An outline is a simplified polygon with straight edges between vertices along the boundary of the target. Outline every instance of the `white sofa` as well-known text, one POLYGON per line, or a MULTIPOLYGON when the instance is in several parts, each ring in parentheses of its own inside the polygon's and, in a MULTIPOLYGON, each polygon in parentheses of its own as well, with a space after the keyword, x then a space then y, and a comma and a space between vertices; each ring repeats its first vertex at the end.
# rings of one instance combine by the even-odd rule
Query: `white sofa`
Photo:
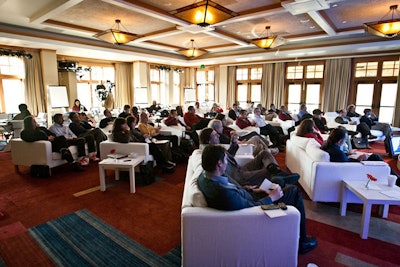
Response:
MULTIPOLYGON (((369 173, 385 182, 390 172, 390 167, 384 162, 354 162, 344 163, 330 162, 330 157, 328 153, 320 149, 320 145, 313 139, 301 137, 293 135, 286 143, 286 156, 285 161, 287 168, 292 172, 300 174, 299 182, 307 194, 313 201, 328 202, 340 202, 340 196, 342 183, 342 179, 367 180, 366 174, 369 173), (368 163, 372 165, 364 165, 368 163)), ((359 203, 359 199, 353 195, 350 202, 359 203)))
MULTIPOLYGON (((11 149, 12 161, 14 165, 17 172, 19 171, 18 166, 45 165, 49 166, 50 169, 67 163, 66 160, 61 159, 61 154, 57 152, 52 152, 52 147, 50 141, 44 141, 26 142, 19 138, 15 138, 10 141, 11 145, 11 149)), ((78 152, 76 146, 71 146, 67 149, 69 149, 74 159, 78 159, 78 152)))
POLYGON ((195 150, 189 159, 186 176, 182 203, 181 218, 181 232, 182 266, 197 266, 201 267, 228 266, 297 266, 299 232, 300 214, 297 209, 289 205, 285 217, 269 218, 260 207, 253 207, 235 211, 224 211, 208 208, 204 196, 198 188, 196 181, 202 170, 201 163, 201 150, 195 150))

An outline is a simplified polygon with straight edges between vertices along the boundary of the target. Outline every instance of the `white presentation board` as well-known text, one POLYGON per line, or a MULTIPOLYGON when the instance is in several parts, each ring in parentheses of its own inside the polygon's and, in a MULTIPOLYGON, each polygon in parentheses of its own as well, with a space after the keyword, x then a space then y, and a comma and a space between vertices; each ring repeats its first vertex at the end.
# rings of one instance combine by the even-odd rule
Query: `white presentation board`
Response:
POLYGON ((69 107, 69 103, 68 99, 67 90, 66 86, 48 86, 48 92, 50 100, 50 106, 53 108, 62 108, 69 107))

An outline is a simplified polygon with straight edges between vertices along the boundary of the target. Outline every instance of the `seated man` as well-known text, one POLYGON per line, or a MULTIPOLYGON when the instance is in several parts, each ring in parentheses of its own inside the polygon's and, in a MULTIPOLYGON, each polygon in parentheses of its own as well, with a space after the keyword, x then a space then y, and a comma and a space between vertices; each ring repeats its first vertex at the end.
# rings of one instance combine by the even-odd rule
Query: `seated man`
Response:
POLYGON ((99 124, 99 128, 105 128, 110 125, 112 126, 114 121, 116 118, 112 116, 112 114, 110 110, 106 109, 103 112, 103 113, 105 117, 101 120, 99 124))
POLYGON ((203 118, 196 114, 195 113, 195 109, 193 106, 189 106, 188 109, 188 110, 184 115, 183 117, 186 124, 188 126, 191 128, 191 131, 200 130, 208 126, 209 119, 203 118))
POLYGON ((123 111, 117 116, 120 117, 126 118, 128 116, 132 114, 130 113, 131 109, 130 105, 126 104, 125 106, 124 104, 123 111))
POLYGON ((366 146, 365 147, 369 149, 371 148, 368 144, 368 139, 374 139, 377 137, 373 135, 372 135, 368 126, 365 122, 361 122, 361 120, 358 126, 356 121, 351 121, 349 117, 347 115, 347 110, 342 108, 339 112, 339 116, 335 117, 335 122, 342 124, 357 125, 357 131, 357 132, 349 131, 348 132, 349 135, 356 135, 359 131, 361 134, 361 144, 366 146))
MULTIPOLYGON (((24 120, 24 128, 21 133, 21 139, 27 142, 33 142, 41 140, 46 140, 51 142, 52 152, 57 152, 61 153, 61 158, 71 164, 74 171, 83 171, 83 168, 81 167, 79 162, 74 162, 74 160, 66 142, 66 138, 63 136, 56 136, 45 128, 43 127, 39 127, 35 119, 31 116, 27 116, 24 120)), ((29 153, 34 153, 34 151, 29 151, 29 153)))
POLYGON ((361 115, 355 111, 355 106, 354 104, 350 104, 347 108, 347 116, 351 118, 352 117, 360 117, 361 115))
POLYGON ((180 125, 188 129, 191 127, 187 127, 183 122, 179 120, 178 114, 176 110, 177 109, 171 109, 170 112, 169 116, 165 119, 164 120, 164 124, 168 126, 175 126, 180 125))
POLYGON ((100 143, 103 141, 107 140, 107 136, 98 128, 85 128, 83 124, 82 124, 79 116, 78 113, 72 112, 71 112, 69 116, 71 122, 69 125, 70 130, 78 137, 84 137, 87 143, 92 142, 93 138, 96 144, 96 149, 97 153, 92 155, 91 159, 94 161, 99 161, 100 155, 100 143), (90 135, 93 137, 88 137, 90 135))
POLYGON ((232 183, 229 176, 227 177, 223 176, 229 161, 228 154, 224 148, 219 146, 210 145, 205 148, 202 153, 202 166, 204 170, 198 178, 197 183, 200 190, 204 195, 209 207, 222 210, 238 210, 250 207, 274 203, 282 202, 288 205, 292 205, 298 209, 301 215, 300 226, 299 253, 303 254, 309 252, 317 246, 317 240, 313 237, 307 237, 306 232, 306 221, 303 201, 300 190, 296 187, 292 185, 284 188, 278 187, 270 192, 266 192, 260 189, 252 187, 245 188, 241 186, 232 183))
MULTIPOLYGON (((291 184, 297 182, 299 178, 299 174, 289 174, 281 170, 270 150, 261 151, 255 158, 243 166, 239 166, 234 157, 239 147, 237 143, 237 135, 233 135, 230 147, 227 154, 228 156, 228 164, 226 172, 227 175, 241 185, 255 185, 259 186, 267 177, 272 182, 276 183, 283 187, 287 184, 291 184)), ((210 144, 219 144, 219 136, 217 132, 210 128, 202 129, 200 136, 200 147, 204 147, 210 144)))
POLYGON ((232 107, 232 109, 230 109, 228 113, 228 117, 235 121, 236 119, 239 115, 239 111, 237 103, 234 103, 232 107))
POLYGON ((315 125, 322 134, 329 132, 329 128, 327 127, 327 123, 326 119, 322 116, 322 111, 319 109, 314 109, 313 112, 313 120, 315 124, 315 125))
MULTIPOLYGON (((69 128, 63 125, 64 122, 63 115, 58 113, 53 116, 54 123, 50 126, 49 130, 57 136, 61 136, 65 137, 67 146, 76 145, 78 150, 78 155, 80 164, 85 166, 88 165, 86 158, 85 144, 86 142, 85 138, 81 137, 77 137, 69 128)), ((92 158, 96 151, 93 136, 89 135, 87 138, 88 140, 87 145, 88 143, 88 151, 92 158)))
POLYGON ((285 106, 282 105, 280 108, 280 112, 278 114, 278 118, 283 121, 291 120, 295 120, 293 118, 288 111, 285 106))
MULTIPOLYGON (((284 151, 285 139, 282 128, 279 126, 273 126, 269 124, 267 124, 265 120, 261 115, 261 110, 257 108, 253 110, 255 111, 254 112, 252 120, 257 124, 255 126, 260 128, 260 134, 265 136, 269 136, 270 139, 273 144, 273 147, 277 147, 280 151, 284 151)), ((242 115, 242 111, 241 111, 241 117, 242 115)))
POLYGON ((367 108, 368 109, 364 109, 364 114, 360 119, 360 123, 363 122, 367 124, 370 129, 374 130, 378 130, 383 132, 386 138, 390 138, 390 137, 392 134, 391 128, 389 124, 387 123, 381 123, 377 121, 379 120, 378 116, 373 113, 371 109, 367 108))

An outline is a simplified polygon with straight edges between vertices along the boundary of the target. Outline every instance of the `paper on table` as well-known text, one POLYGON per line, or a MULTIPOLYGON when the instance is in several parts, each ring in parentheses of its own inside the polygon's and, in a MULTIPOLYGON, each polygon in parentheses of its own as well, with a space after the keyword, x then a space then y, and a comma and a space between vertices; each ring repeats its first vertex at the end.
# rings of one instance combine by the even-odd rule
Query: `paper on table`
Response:
POLYGON ((381 191, 380 193, 390 197, 400 199, 400 192, 392 190, 388 191, 381 191))
POLYGON ((278 185, 271 182, 267 179, 265 179, 262 184, 261 184, 259 188, 265 191, 266 192, 270 191, 276 188, 278 185))
POLYGON ((283 210, 279 209, 274 209, 276 210, 264 210, 265 214, 266 214, 271 218, 279 217, 288 215, 283 210))
POLYGON ((387 165, 387 163, 383 161, 361 161, 362 164, 367 165, 379 166, 380 165, 387 165))

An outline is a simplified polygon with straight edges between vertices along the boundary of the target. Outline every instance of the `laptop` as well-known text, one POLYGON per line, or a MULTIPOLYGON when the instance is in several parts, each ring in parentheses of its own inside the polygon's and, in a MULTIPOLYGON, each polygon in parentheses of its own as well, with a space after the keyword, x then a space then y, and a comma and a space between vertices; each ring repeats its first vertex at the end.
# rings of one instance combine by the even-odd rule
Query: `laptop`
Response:
POLYGON ((396 156, 400 155, 400 136, 392 136, 388 141, 387 146, 389 146, 387 150, 388 153, 390 157, 398 157, 396 156))

